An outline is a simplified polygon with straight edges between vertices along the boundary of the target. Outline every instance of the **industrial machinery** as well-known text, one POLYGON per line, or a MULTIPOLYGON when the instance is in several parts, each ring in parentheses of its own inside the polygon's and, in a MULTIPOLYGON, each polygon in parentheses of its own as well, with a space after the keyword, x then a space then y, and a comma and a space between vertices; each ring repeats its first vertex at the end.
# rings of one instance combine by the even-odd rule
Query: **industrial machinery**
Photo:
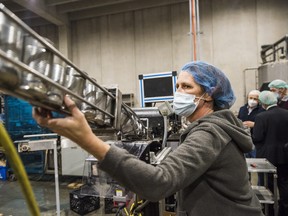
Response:
MULTIPOLYGON (((179 120, 172 112, 168 102, 159 108, 132 110, 130 107, 123 103, 120 90, 116 86, 105 87, 98 84, 96 80, 80 69, 65 57, 52 45, 50 41, 40 36, 18 18, 2 4, 0 4, 0 90, 8 95, 28 101, 31 105, 44 108, 53 112, 63 115, 70 115, 69 111, 63 103, 63 97, 67 94, 74 100, 78 108, 83 112, 91 127, 94 133, 112 145, 118 145, 128 150, 133 154, 137 153, 140 160, 156 165, 168 155, 171 150, 167 145, 167 136, 172 133, 175 135, 180 127, 179 120)), ((28 136, 23 140, 18 142, 19 146, 19 152, 48 149, 53 149, 57 151, 57 144, 59 139, 54 136, 52 140, 47 139, 43 140, 39 139, 35 141, 28 136)), ((90 168, 86 170, 88 174, 90 184, 96 175, 92 175, 90 171, 93 167, 94 163, 90 163, 88 158, 90 168)), ((62 149, 72 144, 60 139, 62 149)), ((111 198, 117 197, 117 201, 122 202, 121 197, 115 195, 111 198)), ((143 213, 143 208, 149 206, 146 201, 145 205, 140 208, 143 213)), ((57 158, 54 153, 54 158, 57 162, 57 158)))
POLYGON ((69 94, 76 102, 77 106, 81 109, 90 123, 94 126, 95 130, 101 130, 105 128, 104 134, 115 135, 120 131, 122 137, 126 139, 141 139, 146 136, 145 128, 139 119, 132 110, 121 101, 121 92, 116 88, 105 88, 99 85, 96 80, 90 77, 62 55, 45 39, 41 37, 2 5, 0 5, 0 29, 1 33, 0 40, 0 70, 0 89, 7 94, 29 101, 32 105, 42 107, 54 111, 69 114, 69 112, 63 104, 63 98, 65 94, 69 94))
POLYGON ((260 86, 259 86, 261 90, 267 90, 268 88, 268 84, 275 79, 281 79, 285 81, 288 81, 288 72, 287 74, 288 68, 288 35, 286 35, 274 43, 273 44, 265 45, 261 46, 261 53, 262 64, 258 69, 258 77, 260 86))
MULTIPOLYGON (((261 91, 265 90, 269 90, 268 86, 270 82, 276 79, 280 79, 287 82, 288 80, 288 35, 281 38, 274 43, 270 44, 266 44, 261 46, 260 56, 262 61, 260 66, 252 67, 245 68, 243 72, 244 74, 244 102, 247 97, 248 89, 258 89, 261 91), (248 80, 247 73, 253 73, 248 75, 250 77, 254 76, 255 83, 247 89, 248 80)), ((249 78, 249 82, 253 81, 249 78)))

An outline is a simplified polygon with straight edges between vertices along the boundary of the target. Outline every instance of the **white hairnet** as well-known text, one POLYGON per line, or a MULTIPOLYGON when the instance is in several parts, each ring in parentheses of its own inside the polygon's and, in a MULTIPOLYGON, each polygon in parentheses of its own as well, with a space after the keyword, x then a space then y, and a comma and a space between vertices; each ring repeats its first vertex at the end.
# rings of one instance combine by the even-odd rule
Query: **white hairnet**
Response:
POLYGON ((268 105, 271 105, 277 104, 277 98, 275 94, 273 92, 269 91, 262 91, 259 96, 259 99, 262 104, 270 106, 268 105))
POLYGON ((268 87, 271 88, 278 88, 276 89, 283 88, 288 88, 288 86, 286 82, 282 80, 278 79, 274 80, 273 81, 269 83, 268 87))
POLYGON ((259 90, 251 90, 248 95, 255 95, 259 96, 260 92, 259 90))

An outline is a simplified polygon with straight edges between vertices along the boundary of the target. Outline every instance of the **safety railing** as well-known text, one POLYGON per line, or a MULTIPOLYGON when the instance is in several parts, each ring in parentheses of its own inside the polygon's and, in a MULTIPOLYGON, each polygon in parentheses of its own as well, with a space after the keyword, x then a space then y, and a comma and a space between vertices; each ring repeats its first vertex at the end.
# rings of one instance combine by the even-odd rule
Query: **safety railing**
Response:
POLYGON ((288 59, 288 35, 285 35, 285 36, 276 42, 272 44, 266 45, 262 45, 261 48, 261 53, 260 51, 261 58, 263 63, 273 62, 277 60, 277 56, 280 59, 288 59))

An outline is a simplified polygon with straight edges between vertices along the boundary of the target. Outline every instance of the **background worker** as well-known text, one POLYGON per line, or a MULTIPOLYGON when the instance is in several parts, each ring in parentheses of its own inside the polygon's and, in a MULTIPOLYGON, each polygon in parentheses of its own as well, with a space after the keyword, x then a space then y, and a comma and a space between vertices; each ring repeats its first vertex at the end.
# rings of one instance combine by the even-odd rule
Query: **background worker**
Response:
POLYGON ((41 110, 34 108, 33 115, 38 124, 49 128, 55 132, 68 138, 76 143, 96 157, 99 161, 99 168, 106 172, 115 180, 144 199, 152 201, 158 201, 177 192, 177 216, 241 216, 245 215, 254 216, 262 216, 261 206, 249 183, 247 165, 243 154, 252 150, 253 143, 249 134, 245 131, 241 122, 229 109, 236 100, 229 81, 222 71, 208 63, 196 61, 184 65, 177 80, 177 92, 175 93, 173 105, 176 114, 186 117, 190 123, 183 133, 180 139, 180 145, 157 166, 153 166, 140 160, 123 149, 107 144, 101 140, 93 133, 86 120, 83 113, 76 107, 74 102, 65 96, 65 103, 72 115, 65 118, 53 119, 51 115, 41 116, 41 110))
MULTIPOLYGON (((261 112, 265 111, 259 103, 259 97, 260 91, 256 90, 253 90, 249 92, 247 96, 247 102, 244 106, 240 107, 237 117, 242 121, 244 126, 248 128, 252 137, 253 132, 253 129, 256 115, 261 112)), ((250 152, 245 154, 245 157, 248 158, 255 158, 256 156, 256 150, 255 148, 250 152)))
POLYGON ((278 102, 279 103, 277 103, 279 107, 283 108, 288 110, 288 95, 287 91, 288 85, 285 81, 278 79, 276 79, 269 83, 268 87, 270 88, 270 92, 271 91, 276 95, 278 102))
MULTIPOLYGON (((279 212, 278 216, 288 216, 288 138, 287 134, 288 124, 288 110, 283 109, 277 106, 277 99, 274 93, 269 91, 264 91, 259 94, 259 99, 263 106, 267 111, 261 113, 256 116, 253 134, 253 140, 256 147, 256 158, 265 158, 275 166, 277 167, 277 181, 279 193, 279 212)), ((270 177, 268 180, 268 186, 271 191, 273 191, 273 181, 270 177)), ((269 216, 274 216, 273 211, 269 211, 269 216)))

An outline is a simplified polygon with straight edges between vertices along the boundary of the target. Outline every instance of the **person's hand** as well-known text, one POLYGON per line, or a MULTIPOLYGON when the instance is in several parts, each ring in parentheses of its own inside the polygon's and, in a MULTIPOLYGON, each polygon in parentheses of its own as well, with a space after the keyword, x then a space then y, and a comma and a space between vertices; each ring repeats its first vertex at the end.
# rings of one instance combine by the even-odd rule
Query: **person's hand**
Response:
POLYGON ((40 126, 48 128, 59 135, 64 136, 76 143, 81 145, 81 141, 83 142, 86 137, 92 136, 92 131, 88 123, 85 118, 84 114, 80 111, 72 100, 67 96, 64 97, 64 102, 68 109, 71 113, 71 115, 64 118, 53 118, 50 112, 42 108, 37 107, 34 108, 32 113, 33 117, 40 126))
POLYGON ((254 122, 252 121, 244 121, 243 124, 245 127, 252 128, 254 127, 254 122))
POLYGON ((77 107, 73 101, 67 96, 65 96, 64 101, 65 105, 71 113, 71 115, 64 118, 53 118, 50 112, 44 109, 40 108, 34 108, 32 113, 33 117, 40 126, 48 128, 54 132, 71 140, 96 157, 101 161, 105 156, 110 147, 109 145, 105 143, 96 136, 92 131, 84 115, 77 107))

